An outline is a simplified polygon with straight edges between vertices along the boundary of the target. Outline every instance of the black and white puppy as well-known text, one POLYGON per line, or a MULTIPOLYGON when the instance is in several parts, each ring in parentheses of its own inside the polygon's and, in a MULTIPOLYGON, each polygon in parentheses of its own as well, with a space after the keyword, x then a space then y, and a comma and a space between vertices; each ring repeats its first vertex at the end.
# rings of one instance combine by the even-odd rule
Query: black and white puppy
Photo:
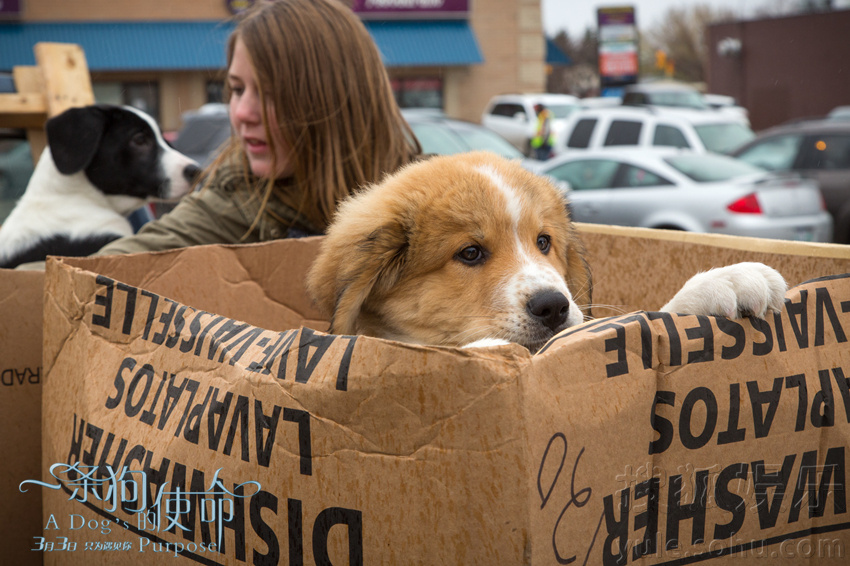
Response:
POLYGON ((108 242, 134 233, 126 216, 151 199, 176 199, 190 193, 194 179, 200 171, 197 163, 169 146, 155 121, 149 116, 131 107, 104 105, 92 105, 70 109, 46 122, 47 147, 39 160, 24 194, 0 229, 0 268, 12 268, 25 263, 45 260, 48 255, 83 256, 94 253, 108 242))

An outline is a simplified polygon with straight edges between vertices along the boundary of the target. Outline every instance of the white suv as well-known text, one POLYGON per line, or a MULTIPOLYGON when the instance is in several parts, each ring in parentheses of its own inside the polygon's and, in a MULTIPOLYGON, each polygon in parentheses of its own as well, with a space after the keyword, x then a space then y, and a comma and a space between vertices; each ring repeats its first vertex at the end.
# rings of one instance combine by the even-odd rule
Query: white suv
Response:
POLYGON ((556 145, 552 152, 557 154, 578 149, 592 149, 610 146, 666 146, 690 149, 705 152, 728 153, 755 137, 754 132, 738 118, 709 110, 689 110, 623 106, 579 111, 573 114, 566 124, 566 130, 561 142, 556 145))
POLYGON ((481 124, 502 136, 526 155, 530 154, 530 140, 536 133, 537 116, 533 107, 537 104, 542 104, 553 114, 552 130, 556 145, 562 144, 562 137, 567 118, 581 107, 580 100, 575 96, 563 94, 515 94, 494 96, 489 102, 481 118, 481 124))

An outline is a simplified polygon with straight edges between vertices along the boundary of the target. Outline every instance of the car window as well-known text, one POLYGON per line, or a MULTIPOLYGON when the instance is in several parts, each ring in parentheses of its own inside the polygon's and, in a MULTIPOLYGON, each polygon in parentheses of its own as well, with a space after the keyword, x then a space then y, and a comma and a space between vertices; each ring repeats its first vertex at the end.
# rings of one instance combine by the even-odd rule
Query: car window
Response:
POLYGON ((547 109, 551 112, 552 116, 557 119, 564 119, 570 116, 574 112, 580 108, 578 105, 562 104, 551 104, 547 105, 547 109))
POLYGON ((567 146, 573 148, 585 148, 589 147, 590 139, 597 122, 597 120, 592 118, 578 120, 573 130, 568 141, 567 146))
POLYGON ((627 164, 623 164, 612 185, 613 188, 645 187, 650 186, 657 186, 672 185, 673 183, 667 179, 643 168, 627 164))
POLYGON ((609 160, 578 160, 561 165, 547 172, 547 174, 559 180, 567 182, 573 190, 588 190, 610 188, 612 184, 620 162, 609 160))
POLYGON ((456 135, 460 137, 467 146, 466 150, 485 150, 490 151, 507 158, 514 159, 521 159, 525 156, 505 139, 494 133, 488 130, 480 128, 468 127, 458 126, 460 127, 451 127, 451 131, 456 135))
POLYGON ((624 95, 622 102, 623 105, 635 106, 640 105, 647 104, 647 97, 643 93, 635 92, 629 92, 624 95))
POLYGON ((514 118, 513 117, 518 113, 526 114, 523 106, 515 103, 500 103, 495 105, 491 112, 492 115, 514 118))
POLYGON ((791 170, 798 154, 803 137, 802 135, 780 135, 767 138, 755 143, 736 157, 750 164, 774 171, 791 170))
POLYGON ((765 169, 739 159, 717 154, 696 154, 694 155, 677 155, 665 158, 665 162, 678 171, 697 182, 712 182, 725 181, 741 177, 765 172, 765 169))
POLYGON ((825 170, 850 169, 850 135, 846 134, 842 135, 831 134, 829 135, 813 136, 806 138, 805 144, 803 148, 803 155, 801 167, 805 169, 820 169, 825 170))
POLYGON ((628 145, 638 145, 640 133, 642 127, 642 123, 638 121, 626 120, 613 120, 609 128, 604 144, 605 146, 628 145))
POLYGON ((425 154, 434 154, 445 155, 459 153, 467 151, 462 142, 444 128, 438 125, 429 123, 411 123, 410 125, 425 154))
POLYGON ((754 138, 755 134, 749 127, 742 123, 733 122, 731 123, 709 124, 695 126, 696 133, 707 150, 718 153, 727 153, 736 149, 754 138))
POLYGON ((670 146, 680 148, 687 148, 691 147, 682 131, 677 127, 659 124, 655 130, 653 140, 653 145, 658 146, 670 146))

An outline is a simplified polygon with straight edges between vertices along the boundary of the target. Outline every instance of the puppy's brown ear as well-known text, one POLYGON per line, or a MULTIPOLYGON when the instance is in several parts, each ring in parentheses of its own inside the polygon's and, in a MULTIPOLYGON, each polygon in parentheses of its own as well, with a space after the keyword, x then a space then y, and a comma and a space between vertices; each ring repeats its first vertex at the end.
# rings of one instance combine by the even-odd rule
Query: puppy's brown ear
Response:
POLYGON ((380 206, 369 206, 368 199, 356 198, 343 206, 335 222, 329 229, 317 258, 310 270, 307 281, 309 292, 323 312, 331 316, 331 332, 338 334, 355 334, 364 330, 358 323, 367 300, 374 293, 391 288, 397 281, 401 273, 408 244, 407 232, 398 218, 383 213, 380 206))

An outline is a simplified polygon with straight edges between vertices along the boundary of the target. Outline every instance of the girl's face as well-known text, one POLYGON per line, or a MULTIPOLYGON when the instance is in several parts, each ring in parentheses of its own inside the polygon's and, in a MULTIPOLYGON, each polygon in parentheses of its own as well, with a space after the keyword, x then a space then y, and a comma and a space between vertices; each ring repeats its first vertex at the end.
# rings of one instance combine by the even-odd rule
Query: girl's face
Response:
POLYGON ((292 174, 291 148, 285 143, 278 127, 273 103, 270 95, 266 92, 266 112, 277 155, 272 154, 263 123, 263 114, 260 97, 261 87, 257 82, 252 69, 250 57, 241 39, 237 39, 227 77, 231 95, 229 104, 231 125, 235 134, 241 141, 253 174, 259 177, 278 178, 292 174), (276 156, 276 167, 273 171, 273 156, 276 156))

